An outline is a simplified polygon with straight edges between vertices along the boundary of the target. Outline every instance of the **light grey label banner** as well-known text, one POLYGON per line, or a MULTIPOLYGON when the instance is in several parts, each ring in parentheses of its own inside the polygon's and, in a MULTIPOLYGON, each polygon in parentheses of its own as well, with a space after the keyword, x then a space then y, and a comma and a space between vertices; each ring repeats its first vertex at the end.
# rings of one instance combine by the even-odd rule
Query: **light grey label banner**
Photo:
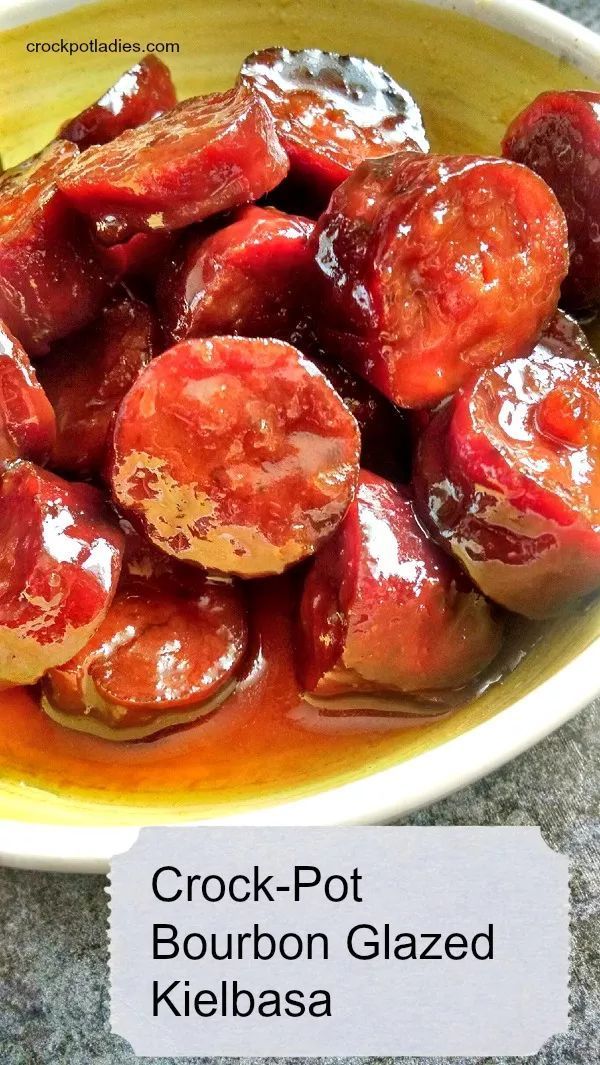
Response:
POLYGON ((550 1036, 568 1027, 569 906, 567 858, 548 849, 537 828, 510 827, 234 828, 144 829, 130 851, 113 859, 111 874, 110 956, 112 1031, 126 1038, 139 1056, 522 1056, 534 1054, 550 1036))

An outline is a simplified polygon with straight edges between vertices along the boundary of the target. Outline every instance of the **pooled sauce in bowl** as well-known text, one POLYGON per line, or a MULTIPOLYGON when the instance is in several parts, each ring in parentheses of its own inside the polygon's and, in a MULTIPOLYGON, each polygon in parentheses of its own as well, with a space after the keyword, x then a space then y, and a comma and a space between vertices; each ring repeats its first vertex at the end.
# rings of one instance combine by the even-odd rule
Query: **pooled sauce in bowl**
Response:
MULTIPOLYGON (((234 694, 210 716, 193 725, 137 742, 113 743, 62 727, 40 712, 36 689, 18 689, 0 693, 3 726, 0 736, 0 771, 15 784, 23 779, 38 788, 108 803, 157 804, 174 814, 194 810, 218 812, 238 803, 253 802, 301 793, 323 781, 331 784, 347 777, 349 765, 357 776, 395 760, 404 745, 408 751, 426 748, 439 730, 452 724, 455 716, 443 707, 428 707, 432 717, 423 719, 423 707, 406 699, 394 702, 401 708, 402 718, 373 704, 367 712, 315 707, 304 701, 295 676, 293 644, 294 628, 293 607, 297 594, 292 579, 260 581, 250 594, 251 646, 247 669, 234 694)), ((523 645, 534 646, 539 636, 539 627, 523 623, 505 658, 495 669, 510 671, 523 654, 523 645)))

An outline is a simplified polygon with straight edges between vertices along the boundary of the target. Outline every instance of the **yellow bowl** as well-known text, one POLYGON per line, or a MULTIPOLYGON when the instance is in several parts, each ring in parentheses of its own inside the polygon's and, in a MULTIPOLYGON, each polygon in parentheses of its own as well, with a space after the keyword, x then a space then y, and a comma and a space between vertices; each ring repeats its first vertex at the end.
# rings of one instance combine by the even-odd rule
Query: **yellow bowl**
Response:
MULTIPOLYGON (((364 55, 385 67, 414 94, 421 107, 434 150, 495 153, 508 121, 533 97, 546 88, 599 87, 584 72, 600 69, 600 38, 550 11, 523 0, 454 0, 422 4, 407 0, 364 0, 354 9, 346 1, 262 0, 180 0, 173 9, 152 0, 106 0, 39 19, 39 15, 70 4, 0 0, 0 18, 5 96, 0 123, 0 145, 5 163, 10 165, 48 142, 63 119, 100 94, 135 57, 121 51, 49 52, 30 47, 43 42, 110 40, 179 44, 179 52, 160 52, 173 70, 180 96, 229 87, 243 58, 252 49, 268 45, 313 46, 364 55)), ((376 743, 333 746, 330 754, 311 765, 311 735, 287 754, 268 742, 249 762, 243 779, 233 779, 226 755, 211 775, 166 793, 142 776, 116 794, 76 779, 55 779, 51 771, 35 777, 0 751, 0 855, 20 864, 96 869, 143 824, 206 819, 286 824, 373 821, 417 807, 471 781, 526 748, 568 718, 600 691, 597 663, 600 644, 600 604, 546 626, 542 640, 502 682, 443 721, 385 736, 376 743)))

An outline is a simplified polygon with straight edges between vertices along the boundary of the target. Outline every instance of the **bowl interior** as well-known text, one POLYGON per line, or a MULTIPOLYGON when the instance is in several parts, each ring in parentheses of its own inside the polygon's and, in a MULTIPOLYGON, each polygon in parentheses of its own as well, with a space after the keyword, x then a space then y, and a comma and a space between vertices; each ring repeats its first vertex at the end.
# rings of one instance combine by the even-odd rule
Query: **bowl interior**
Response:
MULTIPOLYGON (((180 0, 174 8, 149 0, 107 1, 61 13, 45 20, 2 33, 3 77, 11 92, 0 118, 0 145, 5 164, 13 164, 51 139, 61 121, 101 93, 134 58, 124 53, 30 54, 25 47, 27 41, 74 40, 180 42, 180 54, 163 56, 174 72, 180 96, 229 87, 243 57, 252 49, 273 44, 322 47, 366 56, 381 64, 410 89, 421 106, 434 150, 495 153, 507 123, 529 100, 546 88, 587 87, 594 83, 568 63, 507 34, 453 12, 404 0, 364 0, 351 18, 345 3, 301 0, 267 3, 232 0, 180 0)), ((167 795, 157 788, 135 754, 117 792, 104 789, 91 761, 77 763, 75 745, 71 770, 34 776, 13 734, 0 740, 0 817, 58 824, 134 824, 209 816, 311 794, 406 760, 458 736, 493 717, 576 658, 600 635, 600 604, 593 604, 584 611, 547 625, 537 645, 501 683, 439 722, 369 738, 363 745, 342 741, 331 744, 314 760, 314 736, 308 731, 287 748, 274 741, 250 747, 242 780, 233 771, 227 750, 209 767, 196 766, 195 775, 175 783, 167 795)), ((166 760, 177 761, 179 748, 175 742, 166 760)), ((45 733, 34 740, 43 744, 45 733)))

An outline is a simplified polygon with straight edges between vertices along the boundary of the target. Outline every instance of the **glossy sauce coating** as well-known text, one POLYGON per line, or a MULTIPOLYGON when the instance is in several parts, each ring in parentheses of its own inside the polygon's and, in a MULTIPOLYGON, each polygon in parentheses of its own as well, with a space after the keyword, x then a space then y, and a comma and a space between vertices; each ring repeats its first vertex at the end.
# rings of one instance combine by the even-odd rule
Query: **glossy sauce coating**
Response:
POLYGON ((357 496, 341 526, 313 562, 304 587, 300 611, 299 663, 300 681, 308 692, 329 696, 349 692, 399 691, 417 693, 429 690, 460 688, 490 664, 501 648, 502 627, 487 603, 446 556, 428 540, 417 523, 409 498, 384 480, 362 470, 357 496))
POLYGON ((227 92, 185 100, 166 114, 135 130, 127 130, 108 145, 98 145, 87 150, 61 179, 60 186, 76 207, 93 220, 99 238, 108 244, 118 243, 141 231, 177 229, 258 198, 276 185, 287 174, 287 159, 278 141, 271 117, 262 101, 244 85, 227 92))
POLYGON ((541 351, 527 359, 514 360, 485 372, 435 417, 419 442, 416 458, 416 496, 422 518, 437 537, 448 546, 483 592, 510 609, 536 619, 550 616, 600 585, 600 368, 590 363, 577 361, 541 351))
POLYGON ((109 142, 125 130, 135 128, 172 108, 177 103, 175 90, 168 67, 155 55, 147 55, 128 70, 94 103, 61 126, 58 136, 74 143, 82 150, 94 145, 109 142))
POLYGON ((418 107, 408 92, 397 84, 384 70, 365 59, 312 49, 294 51, 284 48, 269 48, 249 55, 241 68, 240 79, 260 93, 274 117, 278 134, 290 159, 292 174, 316 192, 326 196, 364 159, 410 149, 427 151, 428 145, 418 107))
MULTIPOLYGON (((294 581, 287 576, 247 583, 251 639, 247 664, 233 693, 216 711, 188 727, 175 729, 143 742, 110 743, 94 735, 65 728, 40 711, 37 692, 23 688, 0 694, 0 711, 4 725, 0 733, 0 766, 3 776, 14 781, 23 780, 89 801, 123 800, 137 810, 159 803, 181 810, 183 817, 200 804, 204 810, 230 808, 231 804, 284 797, 347 778, 348 766, 358 776, 365 768, 396 760, 399 747, 415 733, 414 727, 407 732, 404 717, 338 714, 333 717, 303 703, 295 672, 294 638, 297 597, 294 581)), ((433 718, 433 723, 423 722, 417 734, 423 738, 440 726, 433 718)))
POLYGON ((307 277, 311 256, 308 242, 315 225, 307 219, 288 215, 278 211, 251 206, 238 211, 228 224, 212 233, 195 233, 185 238, 161 273, 157 289, 157 298, 165 339, 172 343, 189 337, 234 334, 252 337, 278 337, 285 340, 292 336, 306 293, 307 277))
POLYGON ((62 724, 117 740, 139 738, 198 717, 214 708, 216 695, 231 695, 231 681, 240 667, 247 647, 246 611, 241 595, 232 585, 197 577, 192 591, 147 580, 130 581, 125 577, 104 621, 90 641, 72 660, 50 671, 44 679, 44 708, 57 714, 62 724))
POLYGON ((40 365, 39 376, 56 413, 57 435, 51 458, 52 467, 84 477, 99 472, 104 462, 109 431, 115 411, 126 393, 153 354, 156 328, 152 313, 145 303, 119 291, 104 308, 99 316, 90 326, 58 343, 40 365))
POLYGON ((318 370, 295 349, 283 342, 230 337, 182 342, 150 363, 124 399, 116 418, 109 469, 114 500, 157 546, 174 556, 218 571, 249 577, 281 572, 288 566, 312 554, 340 522, 354 494, 358 472, 359 434, 355 420, 318 370))
MULTIPOLYGON (((559 310, 545 327, 529 354, 544 357, 555 355, 565 358, 582 359, 597 365, 598 360, 584 331, 573 318, 559 310)), ((448 397, 432 409, 412 410, 409 414, 409 424, 414 450, 422 433, 441 408, 452 399, 448 397)))
POLYGON ((544 92, 518 115, 509 128, 503 142, 503 152, 505 156, 529 167, 542 177, 553 190, 566 216, 569 234, 570 262, 568 275, 563 286, 563 297, 567 306, 580 311, 592 309, 600 305, 600 184, 598 178, 600 170, 600 92, 580 91, 544 92))
POLYGON ((0 461, 23 457, 43 465, 48 460, 55 442, 56 430, 54 411, 23 348, 0 320, 0 461))
POLYGON ((49 668, 67 660, 85 644, 103 619, 116 589, 123 549, 123 535, 107 514, 101 494, 92 486, 68 483, 28 462, 19 460, 2 465, 0 472, 0 686, 34 683, 49 668))
POLYGON ((538 177, 525 168, 497 159, 399 154, 361 164, 335 193, 316 227, 313 242, 317 272, 315 315, 324 345, 401 407, 430 407, 455 390, 478 369, 527 351, 555 310, 561 282, 567 269, 566 223, 554 195, 538 177))
POLYGON ((69 206, 55 185, 79 154, 74 145, 61 141, 51 144, 40 153, 0 176, 0 316, 31 356, 45 354, 53 341, 82 326, 92 319, 107 295, 110 273, 101 262, 84 222, 69 206))

